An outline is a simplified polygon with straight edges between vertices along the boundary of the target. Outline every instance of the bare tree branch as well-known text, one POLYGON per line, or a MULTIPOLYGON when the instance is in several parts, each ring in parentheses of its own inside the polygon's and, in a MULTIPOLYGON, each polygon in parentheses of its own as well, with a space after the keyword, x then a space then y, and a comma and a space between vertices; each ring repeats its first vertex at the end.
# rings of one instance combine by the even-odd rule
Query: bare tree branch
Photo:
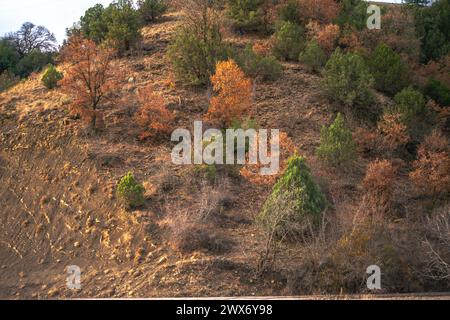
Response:
POLYGON ((36 26, 30 22, 24 23, 19 31, 11 33, 4 38, 14 45, 19 53, 19 54, 23 56, 33 51, 34 50, 38 50, 42 52, 51 52, 57 50, 57 45, 55 35, 46 28, 42 26, 36 26))

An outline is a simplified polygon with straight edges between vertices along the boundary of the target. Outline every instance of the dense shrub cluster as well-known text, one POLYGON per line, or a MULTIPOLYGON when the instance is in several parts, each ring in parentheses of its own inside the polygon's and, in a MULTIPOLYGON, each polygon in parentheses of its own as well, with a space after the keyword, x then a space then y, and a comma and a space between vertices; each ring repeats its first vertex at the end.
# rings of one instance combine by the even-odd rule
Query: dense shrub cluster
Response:
POLYGON ((20 55, 15 47, 8 41, 4 39, 0 40, 0 71, 3 72, 5 71, 14 72, 18 63, 20 59, 20 55))
POLYGON ((327 56, 323 50, 315 40, 308 42, 304 50, 300 53, 299 57, 299 61, 309 67, 311 71, 318 72, 322 70, 327 61, 327 56))
POLYGON ((340 11, 340 5, 338 1, 332 0, 299 0, 301 20, 305 23, 311 20, 317 21, 321 23, 326 24, 333 22, 337 17, 340 11))
POLYGON ((296 24, 300 24, 302 23, 300 15, 301 8, 300 10, 299 0, 287 0, 286 2, 281 4, 278 10, 278 18, 280 21, 284 21, 289 22, 296 24))
POLYGON ((340 102, 348 106, 353 106, 363 108, 368 108, 374 100, 371 90, 374 82, 373 78, 368 69, 363 58, 359 55, 355 53, 344 53, 338 49, 332 54, 323 71, 323 84, 326 91, 331 98, 340 102))
POLYGON ((450 106, 450 88, 442 82, 438 80, 434 79, 430 79, 426 86, 425 85, 424 91, 425 95, 426 95, 431 98, 438 103, 443 106, 450 106))
POLYGON ((304 30, 301 26, 288 21, 283 21, 285 22, 280 22, 275 33, 274 38, 275 43, 274 46, 274 53, 277 58, 284 60, 298 60, 299 55, 304 47, 305 43, 305 37, 304 30))
POLYGON ((108 45, 117 49, 120 54, 131 49, 135 49, 141 40, 140 29, 144 21, 152 20, 164 12, 164 2, 155 0, 139 1, 140 7, 136 8, 132 0, 116 0, 106 8, 99 4, 89 8, 81 18, 79 24, 68 30, 69 36, 79 34, 94 41, 98 44, 105 41, 109 44, 108 45))
POLYGON ((365 128, 357 127, 353 135, 353 138, 357 146, 358 153, 365 157, 369 157, 373 155, 378 151, 379 143, 379 136, 377 132, 365 128))
POLYGON ((16 82, 15 77, 22 78, 28 77, 31 73, 39 71, 48 64, 53 62, 54 51, 56 50, 56 40, 53 34, 48 31, 45 27, 35 25, 28 22, 23 24, 20 30, 16 32, 8 34, 0 39, 0 74, 2 75, 3 89, 5 89, 16 82))
POLYGON ((32 72, 39 72, 44 67, 49 64, 53 62, 53 55, 48 53, 44 53, 37 50, 34 50, 27 54, 20 60, 16 66, 16 74, 22 78, 29 76, 32 72))
POLYGON ((264 26, 264 12, 262 7, 266 0, 228 0, 228 11, 231 18, 233 22, 233 27, 241 32, 245 31, 249 32, 254 31, 261 31, 264 26))
POLYGON ((263 56, 268 56, 272 55, 273 47, 273 43, 270 39, 266 39, 268 40, 257 41, 254 43, 252 48, 254 52, 258 55, 263 56))
POLYGON ((366 28, 367 20, 367 3, 362 0, 342 0, 341 3, 341 8, 336 19, 337 23, 342 27, 347 25, 357 30, 361 30, 366 28))
POLYGON ((409 84, 409 76, 407 67, 399 55, 386 45, 380 44, 374 51, 369 60, 369 65, 371 73, 375 80, 375 88, 390 95, 393 95, 399 92, 409 84))
POLYGON ((147 23, 152 22, 159 18, 160 16, 166 12, 168 7, 167 2, 166 0, 139 0, 138 3, 139 8, 139 12, 143 21, 147 23))
POLYGON ((420 41, 416 34, 416 30, 414 16, 409 8, 402 6, 397 7, 391 7, 387 10, 383 7, 382 16, 382 29, 377 31, 365 29, 360 32, 363 45, 367 48, 374 49, 381 44, 385 44, 391 48, 405 60, 409 63, 416 63, 420 57, 420 41))
POLYGON ((209 82, 209 77, 214 73, 216 65, 218 61, 226 59, 229 54, 226 46, 222 41, 222 37, 217 27, 212 27, 205 32, 204 36, 193 33, 191 29, 186 27, 181 27, 177 32, 173 41, 168 50, 168 56, 172 63, 179 77, 184 80, 195 85, 201 85, 209 82))
POLYGON ((367 172, 363 182, 363 185, 366 191, 371 192, 377 194, 384 194, 386 193, 391 194, 393 185, 393 178, 394 180, 396 170, 394 169, 393 165, 390 161, 386 160, 377 160, 370 163, 367 169, 367 172))
POLYGON ((427 112, 425 99, 421 92, 417 91, 410 87, 408 87, 397 94, 394 98, 396 105, 393 110, 401 115, 403 122, 409 125, 415 120, 421 119, 425 116, 427 112))
POLYGON ((443 57, 438 60, 429 62, 425 65, 421 65, 416 72, 417 80, 419 85, 425 86, 430 79, 434 79, 439 81, 446 85, 446 86, 450 88, 450 77, 447 76, 450 72, 450 54, 443 57))
POLYGON ((19 77, 16 76, 8 71, 4 71, 4 72, 0 74, 0 92, 6 90, 14 85, 20 80, 19 77))
MULTIPOLYGON (((436 113, 428 105, 425 98, 421 92, 416 90, 412 87, 407 87, 394 96, 394 105, 385 107, 385 114, 395 115, 396 121, 401 126, 405 126, 407 129, 407 135, 410 137, 411 141, 420 141, 426 134, 430 132, 431 127, 435 124, 436 119, 436 113)), ((397 128, 401 128, 398 125, 397 128)))
MULTIPOLYGON (((371 265, 372 261, 377 261, 378 265, 382 271, 382 290, 388 292, 414 292, 418 290, 417 283, 420 283, 420 279, 414 271, 409 250, 405 250, 397 238, 399 235, 391 232, 389 225, 380 218, 369 216, 359 223, 355 224, 350 230, 346 231, 331 250, 331 262, 328 271, 335 270, 337 276, 327 277, 325 281, 320 277, 316 277, 317 281, 322 283, 319 287, 325 286, 332 292, 367 292, 367 275, 363 275, 359 270, 366 270, 368 265, 371 265)), ((400 235, 404 236, 408 234, 405 232, 400 235)))
POLYGON ((283 67, 273 55, 264 56, 258 55, 254 50, 251 45, 247 45, 245 49, 237 54, 235 54, 235 59, 238 64, 247 75, 251 77, 260 77, 264 80, 276 80, 281 76, 283 71, 283 67))
POLYGON ((431 6, 416 8, 415 14, 416 28, 418 36, 422 43, 421 58, 422 62, 427 62, 431 60, 436 60, 450 53, 450 33, 447 31, 450 30, 450 0, 440 0, 438 1, 434 1, 431 6))
POLYGON ((339 13, 340 7, 339 2, 334 0, 281 0, 277 6, 278 12, 278 21, 289 22, 305 26, 312 21, 317 23, 326 24, 332 23, 335 20, 339 13))
POLYGON ((329 24, 322 26, 316 22, 312 21, 307 24, 307 30, 308 37, 316 41, 327 54, 328 55, 332 53, 335 49, 340 35, 340 26, 333 24, 329 24))
POLYGON ((353 136, 358 148, 358 150, 362 155, 371 157, 382 155, 388 157, 401 156, 403 151, 405 151, 407 145, 411 140, 410 131, 406 125, 402 122, 400 113, 385 112, 378 123, 376 130, 372 130, 361 128, 357 128, 353 136))

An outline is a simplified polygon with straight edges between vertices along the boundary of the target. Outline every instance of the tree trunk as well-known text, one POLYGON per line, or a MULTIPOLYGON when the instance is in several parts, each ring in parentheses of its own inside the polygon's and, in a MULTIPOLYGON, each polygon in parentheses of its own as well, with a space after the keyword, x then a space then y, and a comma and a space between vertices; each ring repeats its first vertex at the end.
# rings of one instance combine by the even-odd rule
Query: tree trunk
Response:
POLYGON ((93 133, 97 133, 97 114, 94 110, 94 112, 91 119, 90 125, 90 129, 91 129, 93 133))

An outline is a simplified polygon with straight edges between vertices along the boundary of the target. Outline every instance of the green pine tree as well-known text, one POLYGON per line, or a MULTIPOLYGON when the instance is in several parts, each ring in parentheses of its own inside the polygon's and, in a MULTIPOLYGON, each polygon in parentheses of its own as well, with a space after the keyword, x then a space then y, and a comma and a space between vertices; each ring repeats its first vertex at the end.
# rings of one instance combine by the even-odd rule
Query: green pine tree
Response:
POLYGON ((266 201, 257 219, 258 223, 267 231, 275 233, 277 237, 282 238, 290 234, 296 234, 304 232, 309 227, 308 222, 318 223, 322 214, 327 207, 327 202, 319 187, 314 180, 311 171, 307 165, 305 158, 295 155, 288 161, 288 165, 283 175, 275 185, 271 194, 266 201))
POLYGON ((324 126, 321 131, 321 139, 319 148, 317 150, 317 155, 331 165, 339 166, 348 164, 355 160, 357 156, 356 145, 353 139, 351 131, 345 127, 343 116, 339 113, 331 126, 327 127, 324 126))

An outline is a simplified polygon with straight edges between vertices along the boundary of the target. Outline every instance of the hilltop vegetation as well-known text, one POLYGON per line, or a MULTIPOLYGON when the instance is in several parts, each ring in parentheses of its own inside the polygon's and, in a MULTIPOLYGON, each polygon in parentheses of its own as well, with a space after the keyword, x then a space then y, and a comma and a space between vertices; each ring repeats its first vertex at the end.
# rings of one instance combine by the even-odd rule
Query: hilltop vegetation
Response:
MULTIPOLYGON (((450 163, 449 127, 450 67, 450 0, 439 0, 431 6, 382 6, 382 30, 366 29, 367 3, 359 0, 287 0, 269 1, 151 0, 139 1, 117 0, 107 7, 93 6, 67 31, 68 39, 58 51, 50 31, 25 24, 21 32, 3 37, 0 44, 0 145, 0 176, 5 187, 0 193, 0 203, 7 213, 0 219, 2 270, 1 295, 27 297, 92 297, 270 295, 366 293, 366 268, 377 264, 383 272, 383 292, 447 291, 449 287, 450 163), (170 134, 176 127, 191 130, 197 120, 203 120, 207 128, 280 129, 280 172, 276 176, 260 176, 258 166, 212 164, 177 166, 171 162, 170 134), (73 293, 65 288, 63 267, 77 262, 84 270, 83 291, 73 293), (24 30, 42 35, 44 40, 23 48, 24 30)), ((214 141, 202 141, 205 147, 214 141)))

